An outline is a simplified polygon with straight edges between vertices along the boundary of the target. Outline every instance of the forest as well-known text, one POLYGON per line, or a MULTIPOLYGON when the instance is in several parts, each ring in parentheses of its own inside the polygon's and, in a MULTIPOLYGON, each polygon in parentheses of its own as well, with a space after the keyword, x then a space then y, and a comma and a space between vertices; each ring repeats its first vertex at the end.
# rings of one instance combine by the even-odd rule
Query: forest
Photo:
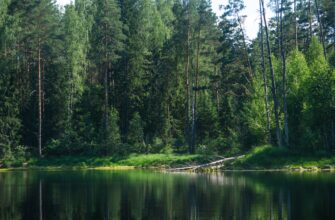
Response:
POLYGON ((249 18, 242 12, 245 7, 243 0, 230 0, 222 8, 220 16, 213 12, 210 0, 76 0, 71 4, 61 8, 52 0, 0 0, 0 164, 8 164, 31 157, 52 157, 86 155, 99 157, 110 155, 146 154, 164 152, 183 154, 237 154, 265 144, 300 152, 335 151, 335 0, 255 0, 255 4, 259 5, 259 30, 256 38, 250 40, 246 34, 244 21, 249 18))

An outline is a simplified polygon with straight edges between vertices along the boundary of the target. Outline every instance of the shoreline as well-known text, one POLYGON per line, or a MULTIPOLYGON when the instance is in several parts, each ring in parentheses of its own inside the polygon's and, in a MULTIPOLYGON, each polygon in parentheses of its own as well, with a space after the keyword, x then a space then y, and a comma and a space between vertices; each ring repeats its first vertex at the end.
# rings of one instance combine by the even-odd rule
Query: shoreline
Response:
POLYGON ((330 165, 328 168, 314 167, 301 167, 297 168, 293 167, 279 168, 250 168, 246 169, 238 168, 216 169, 206 169, 199 171, 195 172, 189 171, 171 171, 169 167, 159 166, 150 166, 146 167, 146 166, 141 167, 122 165, 113 165, 109 166, 88 166, 84 167, 78 166, 42 166, 20 167, 4 168, 0 168, 0 172, 21 171, 84 171, 88 170, 93 171, 91 170, 100 171, 119 171, 142 170, 149 170, 165 172, 172 173, 209 173, 232 172, 283 172, 306 173, 314 173, 331 172, 331 173, 335 172, 335 167, 330 165))
POLYGON ((0 172, 15 170, 123 170, 146 169, 169 172, 175 172, 183 168, 191 167, 184 172, 211 172, 240 171, 259 171, 274 172, 278 171, 291 172, 335 172, 335 153, 311 155, 268 146, 262 146, 254 148, 248 152, 242 157, 235 157, 236 159, 222 163, 218 166, 212 166, 201 168, 199 171, 192 168, 221 161, 232 155, 219 156, 221 155, 183 154, 134 154, 122 156, 115 156, 97 157, 81 156, 77 157, 73 156, 48 157, 44 158, 31 158, 25 161, 18 161, 10 166, 0 168, 0 172))

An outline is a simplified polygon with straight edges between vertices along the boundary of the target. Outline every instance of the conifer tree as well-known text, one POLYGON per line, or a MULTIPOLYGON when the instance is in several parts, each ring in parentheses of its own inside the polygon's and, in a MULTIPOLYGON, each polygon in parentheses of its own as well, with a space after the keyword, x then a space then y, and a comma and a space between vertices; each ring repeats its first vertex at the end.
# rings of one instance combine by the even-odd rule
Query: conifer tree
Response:
POLYGON ((114 65, 120 58, 120 52, 122 51, 124 38, 123 31, 123 25, 121 21, 120 7, 117 1, 113 0, 100 0, 95 2, 96 12, 95 16, 95 20, 92 31, 94 34, 93 38, 92 43, 95 47, 92 47, 92 55, 95 62, 96 68, 99 73, 99 78, 101 79, 104 90, 103 124, 103 130, 105 142, 107 137, 107 131, 110 129, 109 118, 111 106, 110 94, 111 90, 111 78, 115 73, 116 69, 114 65))

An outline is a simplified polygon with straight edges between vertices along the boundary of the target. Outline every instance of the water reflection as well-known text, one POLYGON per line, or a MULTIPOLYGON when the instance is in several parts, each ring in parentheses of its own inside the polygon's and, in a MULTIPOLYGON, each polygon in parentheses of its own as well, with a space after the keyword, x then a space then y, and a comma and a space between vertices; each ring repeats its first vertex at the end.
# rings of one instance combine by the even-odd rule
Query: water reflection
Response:
POLYGON ((43 193, 42 188, 42 181, 43 180, 39 179, 39 219, 42 220, 43 218, 43 202, 42 197, 43 193))
POLYGON ((115 219, 243 219, 289 219, 335 219, 335 211, 333 207, 335 203, 335 174, 328 173, 320 174, 256 173, 228 173, 205 175, 207 174, 169 174, 141 171, 87 171, 59 172, 16 171, 0 173, 0 219, 8 220, 23 219, 115 219))

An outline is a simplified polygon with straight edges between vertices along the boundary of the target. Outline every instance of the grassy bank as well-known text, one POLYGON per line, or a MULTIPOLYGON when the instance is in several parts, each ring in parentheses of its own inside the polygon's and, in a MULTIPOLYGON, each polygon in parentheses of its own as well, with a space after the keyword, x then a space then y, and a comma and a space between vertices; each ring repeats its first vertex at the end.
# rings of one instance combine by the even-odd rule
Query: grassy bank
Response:
MULTIPOLYGON (((207 163, 213 161, 221 159, 222 158, 216 156, 194 155, 184 154, 186 155, 172 154, 131 154, 131 155, 120 157, 121 156, 99 157, 74 157, 70 156, 64 157, 48 157, 40 159, 36 158, 31 159, 22 166, 26 168, 47 169, 115 169, 154 168, 161 169, 173 167, 180 167, 207 163)), ((225 165, 224 169, 229 170, 298 170, 296 171, 305 170, 315 171, 320 170, 331 170, 335 171, 335 153, 329 153, 323 152, 315 153, 298 152, 285 149, 268 146, 263 146, 259 147, 256 147, 245 153, 245 157, 226 164, 225 165)))
POLYGON ((335 153, 324 152, 312 153, 301 152, 289 150, 287 149, 268 146, 260 146, 262 147, 257 147, 246 153, 245 157, 241 159, 235 161, 227 165, 224 169, 243 170, 265 170, 274 169, 297 170, 309 170, 313 171, 322 170, 335 170, 335 153))
POLYGON ((31 168, 42 168, 49 169, 60 168, 83 169, 87 168, 102 169, 121 169, 144 168, 149 168, 153 167, 155 168, 178 167, 193 164, 198 164, 205 163, 215 158, 207 156, 199 155, 187 155, 165 154, 150 154, 144 155, 132 154, 132 155, 121 157, 114 156, 108 157, 70 157, 72 156, 64 157, 50 157, 39 159, 38 158, 30 159, 26 165, 26 167, 31 168))

